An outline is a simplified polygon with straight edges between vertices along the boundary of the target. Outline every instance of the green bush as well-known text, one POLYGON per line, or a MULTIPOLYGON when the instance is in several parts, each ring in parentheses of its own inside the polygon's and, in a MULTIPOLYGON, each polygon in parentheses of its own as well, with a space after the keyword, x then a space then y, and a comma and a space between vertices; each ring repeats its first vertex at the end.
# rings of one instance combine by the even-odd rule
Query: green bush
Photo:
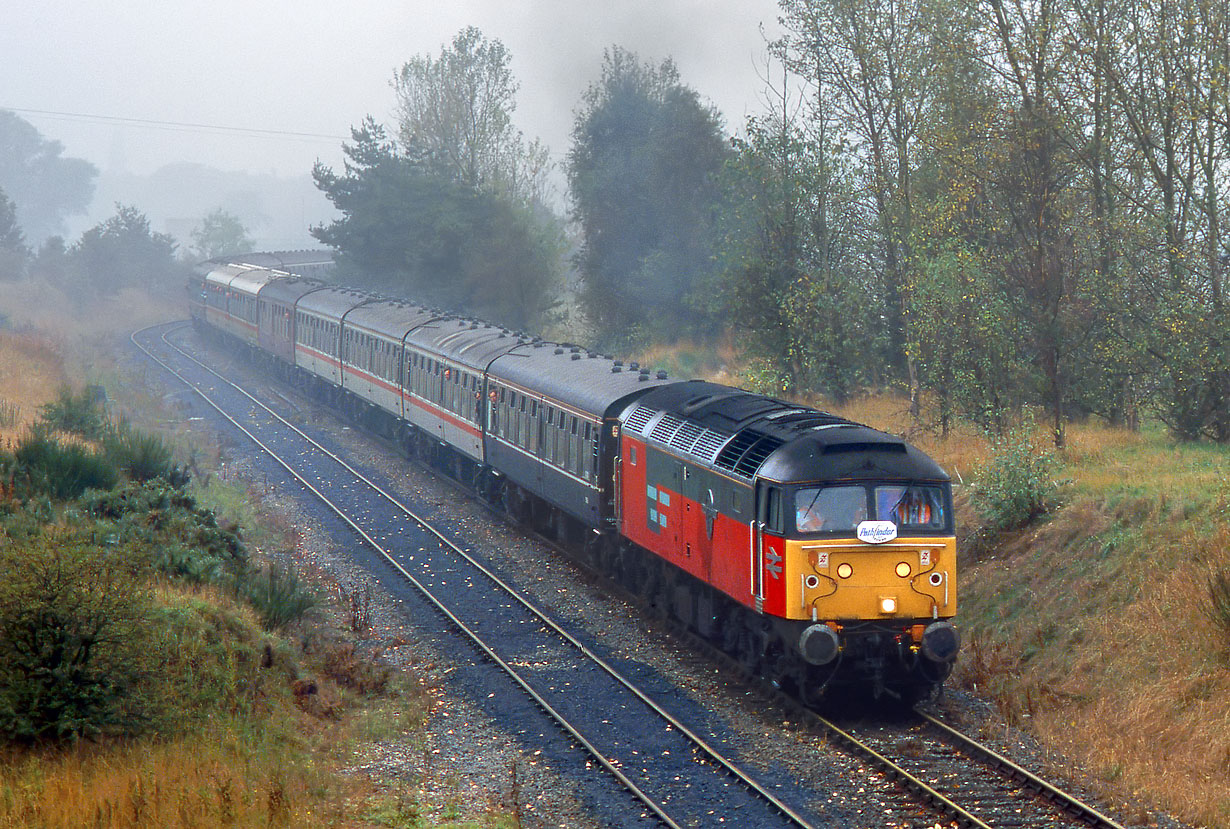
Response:
POLYGON ((78 498, 88 489, 111 489, 119 481, 119 472, 109 459, 83 446, 75 444, 64 444, 53 438, 44 429, 33 429, 21 438, 14 452, 15 468, 15 480, 23 485, 27 494, 44 493, 59 501, 78 498))
POLYGON ((160 477, 142 483, 130 482, 112 491, 91 493, 80 500, 79 509, 100 522, 95 532, 101 540, 146 550, 154 567, 164 574, 200 584, 223 582, 225 575, 246 572, 248 555, 236 529, 219 527, 212 511, 200 507, 190 495, 160 477))
POLYGON ((103 439, 103 448, 107 456, 125 476, 134 481, 143 482, 158 478, 166 480, 173 486, 185 486, 188 481, 188 474, 174 462, 174 451, 160 435, 133 430, 125 421, 121 420, 108 430, 103 439))
POLYGON ((74 394, 71 389, 65 387, 60 390, 56 400, 40 407, 40 418, 50 429, 80 435, 91 440, 97 440, 103 437, 108 427, 103 409, 94 387, 87 387, 78 394, 74 394))
POLYGON ((42 534, 0 544, 0 630, 0 738, 21 742, 58 741, 109 734, 134 734, 144 730, 157 714, 149 689, 160 662, 160 641, 149 625, 151 601, 136 561, 97 546, 90 539, 62 530, 49 530, 42 534))
POLYGON ((237 593, 254 607, 261 619, 262 625, 268 630, 276 630, 300 618, 317 603, 316 597, 300 580, 294 571, 272 564, 266 568, 249 572, 245 578, 237 580, 237 593))
POLYGON ((1040 449, 1029 435, 1027 428, 1023 427, 994 442, 991 461, 983 468, 971 487, 971 499, 989 530, 1005 531, 1021 527, 1050 510, 1056 504, 1063 482, 1055 477, 1058 460, 1053 452, 1040 449))

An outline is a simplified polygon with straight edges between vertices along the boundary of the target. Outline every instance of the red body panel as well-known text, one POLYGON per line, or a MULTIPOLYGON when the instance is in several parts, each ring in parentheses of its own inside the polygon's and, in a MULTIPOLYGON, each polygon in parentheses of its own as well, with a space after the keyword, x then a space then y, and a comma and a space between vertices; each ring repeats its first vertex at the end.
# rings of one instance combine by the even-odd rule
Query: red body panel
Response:
MULTIPOLYGON (((624 436, 621 447, 621 532, 629 539, 749 607, 756 607, 752 579, 754 563, 752 527, 720 513, 714 517, 711 538, 705 513, 701 504, 647 477, 649 449, 643 442, 624 436)), ((766 573, 764 580, 766 591, 764 611, 775 612, 772 608, 784 609, 784 586, 779 574, 766 573)), ((784 548, 781 539, 766 537, 766 548, 770 543, 779 556, 784 548)))

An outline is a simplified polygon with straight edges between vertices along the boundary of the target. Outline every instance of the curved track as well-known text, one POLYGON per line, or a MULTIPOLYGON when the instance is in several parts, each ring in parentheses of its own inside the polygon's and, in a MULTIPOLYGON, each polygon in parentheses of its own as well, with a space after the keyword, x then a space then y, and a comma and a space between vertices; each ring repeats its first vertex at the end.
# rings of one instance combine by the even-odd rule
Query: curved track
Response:
POLYGON ((179 323, 145 329, 132 335, 133 345, 195 392, 341 518, 352 529, 568 735, 655 819, 665 826, 735 825, 764 827, 813 825, 799 807, 791 806, 726 757, 473 556, 463 550, 389 493, 248 393, 166 339, 179 323), (434 545, 426 543, 423 531, 431 535, 434 545))

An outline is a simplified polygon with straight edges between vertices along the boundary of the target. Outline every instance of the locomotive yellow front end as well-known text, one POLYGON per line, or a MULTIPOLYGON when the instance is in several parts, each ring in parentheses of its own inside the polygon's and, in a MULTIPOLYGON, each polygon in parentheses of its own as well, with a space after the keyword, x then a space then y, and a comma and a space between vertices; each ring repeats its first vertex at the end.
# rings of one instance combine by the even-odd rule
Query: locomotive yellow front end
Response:
POLYGON ((948 483, 850 481, 799 487, 786 494, 793 499, 794 529, 784 541, 785 617, 805 623, 797 644, 804 659, 815 666, 842 666, 847 673, 873 677, 916 674, 919 684, 933 684, 947 675, 956 656, 960 640, 950 620, 957 610, 956 548, 951 519, 951 495, 948 483))

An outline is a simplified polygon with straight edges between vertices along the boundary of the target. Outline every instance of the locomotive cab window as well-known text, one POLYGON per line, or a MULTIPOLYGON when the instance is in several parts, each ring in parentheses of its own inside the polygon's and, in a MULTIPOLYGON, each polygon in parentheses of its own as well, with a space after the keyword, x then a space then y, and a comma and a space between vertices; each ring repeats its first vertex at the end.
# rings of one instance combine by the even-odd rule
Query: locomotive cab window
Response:
POLYGON ((805 488, 795 491, 795 528, 801 533, 842 531, 847 532, 855 530, 859 523, 867 519, 867 489, 861 485, 818 487, 805 488))
POLYGON ((948 524, 948 515, 943 487, 934 485, 882 485, 875 487, 874 502, 877 520, 891 521, 904 529, 931 531, 945 530, 948 524))
POLYGON ((776 487, 770 487, 766 491, 759 508, 760 512, 760 519, 768 530, 775 532, 781 532, 783 528, 782 490, 776 487))

